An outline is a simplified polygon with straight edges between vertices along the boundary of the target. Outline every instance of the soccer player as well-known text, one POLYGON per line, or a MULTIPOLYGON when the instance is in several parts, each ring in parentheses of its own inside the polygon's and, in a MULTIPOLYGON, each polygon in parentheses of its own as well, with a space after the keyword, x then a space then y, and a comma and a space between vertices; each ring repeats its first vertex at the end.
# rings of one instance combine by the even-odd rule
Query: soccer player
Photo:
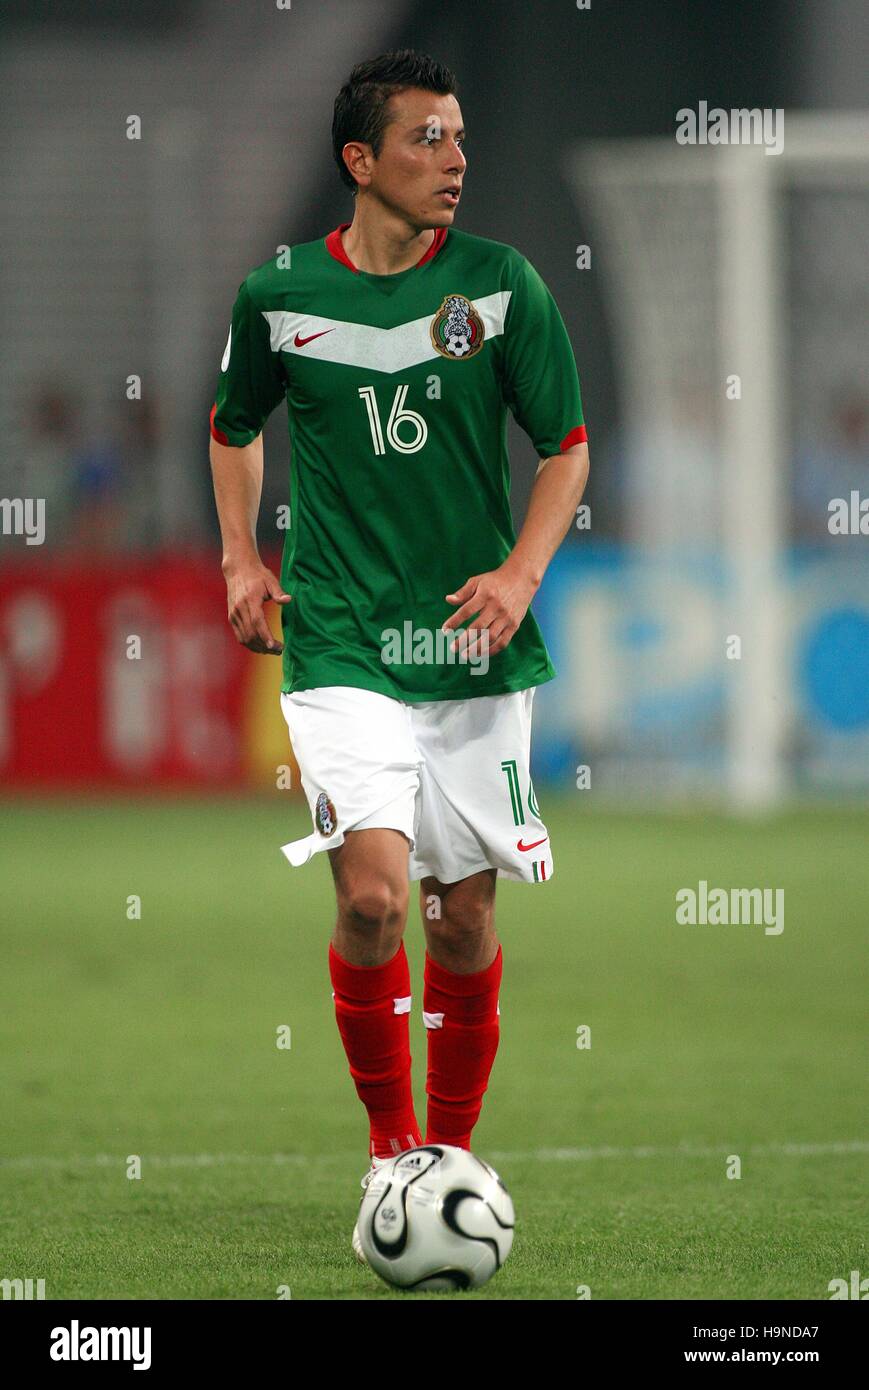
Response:
POLYGON ((531 784, 529 762, 533 693, 555 673, 529 605, 580 501, 589 469, 574 353, 555 302, 536 271, 518 250, 453 229, 466 171, 465 136, 454 76, 438 62, 406 49, 357 65, 336 98, 332 131, 337 170, 354 199, 353 220, 254 269, 239 287, 211 418, 211 455, 231 624, 239 641, 255 653, 283 654, 282 706, 313 819, 312 834, 283 848, 292 866, 328 852, 338 905, 328 958, 338 1026, 359 1097, 368 1112, 370 1168, 423 1141, 412 1098, 409 1032, 411 985, 403 942, 409 881, 418 881, 426 951, 422 1006, 428 1046, 425 1142, 469 1147, 498 1045, 502 955, 495 928, 495 877, 538 883, 553 876, 552 852, 531 784), (279 580, 261 561, 255 540, 263 471, 262 428, 271 411, 286 398, 292 444, 291 513, 279 580), (508 409, 528 435, 541 460, 518 541, 511 520, 506 430, 508 409), (263 609, 270 600, 281 605, 283 642, 274 638, 263 609))

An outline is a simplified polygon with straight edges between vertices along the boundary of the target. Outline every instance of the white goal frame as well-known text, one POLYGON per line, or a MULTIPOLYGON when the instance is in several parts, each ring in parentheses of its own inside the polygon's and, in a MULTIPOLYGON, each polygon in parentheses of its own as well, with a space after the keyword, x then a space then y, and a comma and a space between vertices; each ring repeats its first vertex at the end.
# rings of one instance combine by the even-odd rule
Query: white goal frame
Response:
MULTIPOLYGON (((742 656, 728 672, 725 802, 734 810, 764 811, 782 802, 788 789, 783 755, 785 634, 781 578, 785 533, 782 481, 785 461, 783 354, 786 348, 782 304, 782 190, 800 186, 869 188, 869 116, 865 113, 785 113, 782 152, 769 155, 762 145, 683 146, 673 138, 613 139, 584 142, 570 150, 565 171, 590 220, 600 228, 600 264, 607 263, 607 193, 628 196, 632 187, 705 185, 714 189, 717 226, 718 359, 750 386, 736 406, 721 411, 721 454, 726 466, 722 520, 723 555, 732 578, 727 613, 728 632, 741 637, 742 656)), ((631 287, 612 274, 606 282, 630 428, 642 420, 644 390, 638 374, 643 350, 632 346, 631 287)))

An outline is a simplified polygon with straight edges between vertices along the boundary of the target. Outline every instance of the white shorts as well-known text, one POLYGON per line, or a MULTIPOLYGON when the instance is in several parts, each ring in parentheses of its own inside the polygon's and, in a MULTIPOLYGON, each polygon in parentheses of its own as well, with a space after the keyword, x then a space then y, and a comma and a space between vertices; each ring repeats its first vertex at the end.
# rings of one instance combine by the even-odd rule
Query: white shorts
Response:
POLYGON ((491 867, 503 878, 538 883, 552 878, 553 864, 547 831, 540 818, 530 778, 530 734, 534 690, 460 700, 409 703, 364 689, 333 685, 280 696, 315 828, 311 835, 281 848, 294 867, 307 862, 314 853, 339 847, 348 831, 387 827, 401 832, 410 843, 409 876, 413 881, 431 875, 449 884, 491 867))

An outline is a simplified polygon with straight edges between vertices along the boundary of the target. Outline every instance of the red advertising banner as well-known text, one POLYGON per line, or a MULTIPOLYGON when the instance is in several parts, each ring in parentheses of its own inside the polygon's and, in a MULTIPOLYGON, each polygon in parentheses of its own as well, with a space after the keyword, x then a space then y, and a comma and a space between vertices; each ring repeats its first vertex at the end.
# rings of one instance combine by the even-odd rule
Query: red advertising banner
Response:
POLYGON ((239 646, 227 621, 225 586, 214 555, 163 554, 144 559, 46 564, 43 559, 0 567, 0 779, 6 787, 118 786, 138 789, 254 785, 274 776, 275 758, 290 762, 289 743, 279 723, 280 660, 255 656, 239 646))

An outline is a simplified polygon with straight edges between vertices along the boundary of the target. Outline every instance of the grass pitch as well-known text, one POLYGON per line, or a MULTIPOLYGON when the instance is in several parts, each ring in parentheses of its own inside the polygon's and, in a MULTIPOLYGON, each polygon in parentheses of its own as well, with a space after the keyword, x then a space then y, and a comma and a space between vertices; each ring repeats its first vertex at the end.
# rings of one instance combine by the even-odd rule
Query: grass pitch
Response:
MULTIPOLYGON (((869 815, 856 811, 804 812, 749 825, 707 817, 590 815, 546 801, 557 874, 546 886, 500 885, 498 919, 504 954, 501 1044, 474 1147, 497 1167, 517 1206, 513 1255, 489 1286, 461 1298, 573 1300, 587 1286, 593 1299, 827 1299, 829 1280, 867 1269, 866 1214, 865 921, 869 892, 869 815), (703 879, 712 886, 785 888, 785 930, 772 937, 760 925, 678 926, 675 893, 703 879), (577 1029, 591 1029, 591 1047, 577 1048, 577 1029), (730 1156, 741 1160, 741 1178, 727 1178, 730 1156)), ((2 806, 3 988, 0 1041, 3 1117, 0 1171, 0 1278, 45 1278, 47 1298, 272 1299, 434 1297, 393 1292, 352 1259, 349 1243, 366 1157, 366 1129, 334 1024, 325 950, 332 923, 331 882, 325 857, 292 871, 278 845, 306 831, 307 815, 297 804, 246 801, 84 804, 26 801, 2 806), (127 918, 130 895, 141 898, 141 920, 127 918), (141 1158, 141 1180, 127 1177, 130 1156, 141 1158), (275 1045, 280 1026, 291 1028, 291 1048, 275 1045)), ((421 1017, 422 937, 415 908, 406 939, 415 984, 411 1032, 418 1117, 424 1119, 425 1038, 421 1017)))

